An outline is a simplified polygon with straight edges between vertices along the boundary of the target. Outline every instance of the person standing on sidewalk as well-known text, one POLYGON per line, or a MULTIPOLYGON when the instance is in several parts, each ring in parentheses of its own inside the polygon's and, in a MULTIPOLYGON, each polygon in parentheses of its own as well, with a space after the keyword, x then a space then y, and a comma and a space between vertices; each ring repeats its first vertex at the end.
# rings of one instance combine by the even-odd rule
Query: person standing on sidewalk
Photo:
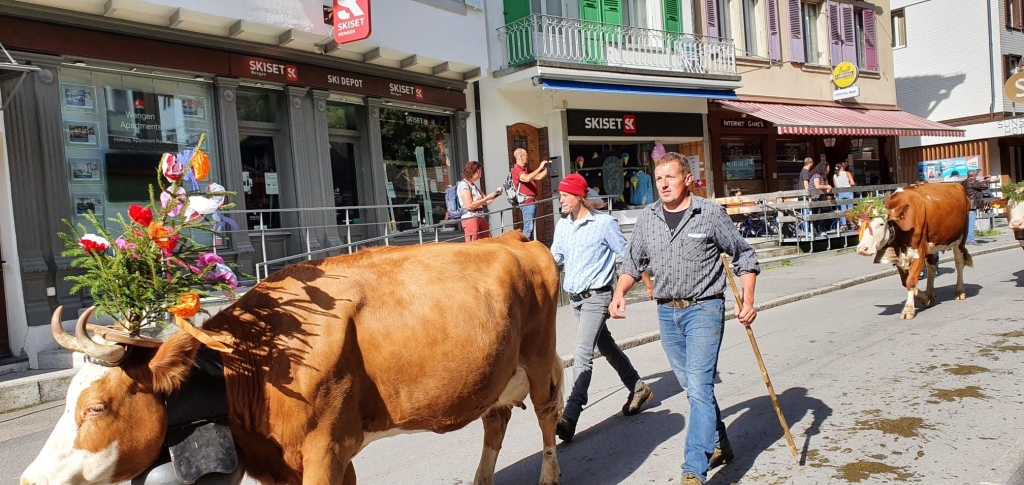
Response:
POLYGON ((492 193, 485 195, 476 184, 481 178, 483 167, 478 161, 469 161, 463 171, 463 179, 458 182, 456 190, 461 204, 466 210, 461 219, 461 224, 464 231, 465 242, 471 242, 479 239, 491 237, 489 225, 484 212, 484 208, 493 202, 501 192, 500 188, 492 193))
POLYGON ((668 152, 655 169, 655 181, 661 200, 644 208, 638 217, 620 271, 620 276, 609 309, 612 318, 624 318, 626 306, 625 294, 647 269, 652 272, 662 345, 677 379, 686 392, 690 408, 684 455, 682 485, 702 485, 710 469, 732 460, 733 454, 714 392, 714 381, 725 322, 726 273, 720 254, 724 252, 731 256, 742 286, 742 305, 734 309, 740 324, 748 326, 755 320, 754 297, 755 282, 760 269, 754 250, 740 235, 724 208, 706 199, 689 194, 688 188, 693 179, 683 155, 668 152))
POLYGON ((968 227, 966 245, 979 245, 975 239, 976 224, 978 211, 984 208, 984 196, 983 191, 988 189, 988 183, 980 179, 977 169, 971 169, 967 171, 967 176, 961 183, 965 189, 967 197, 970 201, 970 208, 968 220, 968 227))
POLYGON ((630 392, 622 409, 623 415, 630 416, 639 413, 643 405, 653 399, 653 393, 642 380, 628 358, 616 343, 606 325, 611 298, 617 255, 621 256, 628 245, 616 219, 593 208, 593 202, 587 199, 587 182, 581 175, 573 174, 564 178, 558 186, 560 203, 566 216, 557 222, 551 251, 557 265, 564 266, 563 288, 569 295, 573 311, 579 322, 574 355, 573 380, 572 390, 566 404, 562 419, 557 426, 556 433, 564 441, 571 441, 582 410, 588 401, 588 389, 591 381, 595 346, 599 349, 618 374, 621 381, 630 392))
MULTIPOLYGON (((834 178, 835 188, 849 188, 856 185, 853 175, 847 170, 848 162, 844 160, 837 163, 834 178)), ((836 194, 837 200, 847 200, 855 198, 853 192, 844 191, 836 194)), ((842 214, 854 207, 850 204, 841 204, 838 208, 842 214)), ((839 221, 845 230, 851 229, 846 218, 842 217, 839 221)))
POLYGON ((528 167, 528 155, 526 150, 518 147, 513 153, 515 161, 511 176, 516 188, 525 198, 519 207, 521 211, 523 222, 523 232, 528 238, 533 239, 533 232, 537 210, 536 199, 538 192, 536 181, 545 178, 548 173, 547 168, 551 161, 547 160, 542 161, 537 169, 530 173, 528 167))

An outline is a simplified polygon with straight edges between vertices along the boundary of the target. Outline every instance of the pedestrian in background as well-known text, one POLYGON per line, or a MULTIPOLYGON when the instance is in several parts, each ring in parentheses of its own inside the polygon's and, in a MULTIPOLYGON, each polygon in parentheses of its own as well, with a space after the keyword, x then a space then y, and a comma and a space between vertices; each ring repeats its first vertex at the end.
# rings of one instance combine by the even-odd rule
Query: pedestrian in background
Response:
POLYGON ((654 283, 654 296, 657 301, 661 343, 679 383, 686 392, 690 407, 684 456, 681 485, 703 485, 709 469, 731 461, 733 455, 714 390, 714 380, 724 328, 726 279, 725 270, 720 254, 724 252, 731 256, 742 286, 742 304, 734 309, 740 324, 749 325, 755 320, 754 295, 756 276, 760 271, 754 249, 740 236, 725 209, 711 201, 689 194, 688 187, 694 179, 683 156, 671 151, 663 157, 655 170, 655 183, 662 199, 643 209, 637 219, 620 271, 620 276, 608 311, 613 318, 624 318, 626 306, 625 295, 645 270, 651 270, 654 283))
POLYGON ((541 161, 538 168, 530 173, 528 166, 528 152, 522 148, 517 148, 513 153, 515 161, 511 176, 513 182, 519 193, 525 197, 519 207, 522 215, 523 225, 523 233, 532 240, 537 210, 536 199, 539 192, 535 181, 545 178, 548 174, 547 167, 551 164, 550 160, 541 161))
POLYGON ((466 242, 474 241, 478 239, 491 237, 490 233, 489 224, 484 214, 484 207, 492 203, 501 192, 500 187, 494 192, 485 196, 476 184, 482 176, 482 164, 476 161, 469 161, 463 171, 463 178, 457 185, 456 191, 462 206, 466 211, 462 216, 461 220, 466 242))
POLYGON ((976 224, 978 211, 984 208, 984 196, 983 191, 988 189, 988 182, 981 178, 977 169, 969 169, 966 178, 960 183, 964 186, 967 196, 971 201, 968 220, 967 245, 980 245, 975 239, 976 224))
MULTIPOLYGON (((834 179, 834 185, 836 189, 845 188, 856 186, 853 175, 847 169, 848 161, 842 161, 837 164, 834 179)), ((853 199, 854 195, 852 191, 843 191, 836 194, 837 200, 846 200, 853 199)), ((850 204, 841 204, 839 209, 842 214, 854 207, 850 204)), ((846 229, 851 229, 850 225, 846 218, 842 216, 841 225, 846 229)))
POLYGON ((559 198, 565 217, 557 222, 551 248, 556 264, 564 266, 563 290, 568 293, 572 308, 579 322, 574 357, 572 390, 565 407, 562 419, 557 426, 556 433, 564 441, 572 441, 580 414, 588 401, 588 391, 591 381, 595 346, 616 371, 629 394, 622 410, 623 415, 630 416, 639 413, 643 405, 653 399, 653 393, 641 379, 628 358, 614 340, 607 327, 617 255, 621 257, 627 244, 616 219, 593 208, 593 203, 587 199, 587 184, 585 179, 576 173, 564 178, 558 185, 559 198))

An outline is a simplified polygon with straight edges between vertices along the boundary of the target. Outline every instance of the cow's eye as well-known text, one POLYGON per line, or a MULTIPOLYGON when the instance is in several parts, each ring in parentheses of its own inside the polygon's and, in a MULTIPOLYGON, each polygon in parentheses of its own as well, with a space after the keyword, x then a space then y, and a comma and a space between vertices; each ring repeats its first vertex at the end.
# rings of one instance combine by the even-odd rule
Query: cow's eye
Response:
POLYGON ((106 409, 105 405, 101 403, 95 403, 87 406, 87 416, 97 416, 105 413, 106 409))

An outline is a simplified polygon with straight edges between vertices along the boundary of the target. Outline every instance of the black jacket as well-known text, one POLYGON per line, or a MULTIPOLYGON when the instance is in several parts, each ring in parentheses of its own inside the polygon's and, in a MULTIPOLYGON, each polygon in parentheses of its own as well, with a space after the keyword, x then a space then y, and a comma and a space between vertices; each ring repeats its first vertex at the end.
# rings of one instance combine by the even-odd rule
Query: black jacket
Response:
POLYGON ((974 178, 968 178, 961 182, 965 189, 967 196, 970 200, 972 209, 979 210, 984 208, 983 193, 984 190, 988 189, 988 183, 974 178))

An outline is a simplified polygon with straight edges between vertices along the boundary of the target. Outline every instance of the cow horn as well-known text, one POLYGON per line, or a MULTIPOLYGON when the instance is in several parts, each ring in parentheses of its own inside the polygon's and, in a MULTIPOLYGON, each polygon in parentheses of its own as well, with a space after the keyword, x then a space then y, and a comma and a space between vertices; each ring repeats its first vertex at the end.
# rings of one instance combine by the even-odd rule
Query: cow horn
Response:
POLYGON ((63 348, 76 352, 82 352, 81 348, 73 337, 64 330, 61 319, 63 306, 59 306, 54 312, 51 318, 51 332, 56 342, 63 348))
POLYGON ((87 333, 86 328, 86 323, 97 307, 93 306, 83 312, 77 321, 75 330, 77 343, 81 352, 94 359, 100 360, 112 364, 117 364, 124 358, 126 351, 122 346, 109 344, 100 344, 92 340, 87 333))

